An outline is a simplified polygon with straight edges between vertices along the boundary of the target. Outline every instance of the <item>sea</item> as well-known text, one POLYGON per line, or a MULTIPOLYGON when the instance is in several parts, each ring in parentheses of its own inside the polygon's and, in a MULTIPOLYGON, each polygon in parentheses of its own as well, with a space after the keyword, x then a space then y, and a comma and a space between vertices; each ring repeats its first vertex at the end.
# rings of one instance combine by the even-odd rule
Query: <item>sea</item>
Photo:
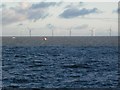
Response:
POLYGON ((3 45, 2 48, 2 85, 3 87, 24 88, 113 88, 118 87, 119 77, 118 73, 119 69, 118 62, 118 54, 119 54, 118 50, 118 46, 89 46, 77 46, 53 45, 43 46, 45 45, 39 46, 35 46, 31 45, 27 46, 21 45, 23 46, 17 46, 3 45))

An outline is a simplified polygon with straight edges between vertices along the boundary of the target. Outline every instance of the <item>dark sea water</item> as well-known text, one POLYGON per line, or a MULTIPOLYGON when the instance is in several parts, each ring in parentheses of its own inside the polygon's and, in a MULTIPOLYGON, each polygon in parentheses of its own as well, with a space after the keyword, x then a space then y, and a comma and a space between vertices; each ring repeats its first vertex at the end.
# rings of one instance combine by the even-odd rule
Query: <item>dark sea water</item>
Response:
POLYGON ((83 88, 90 87, 94 88, 104 87, 102 88, 108 87, 106 88, 113 87, 117 87, 118 83, 118 49, 119 48, 110 46, 86 47, 77 47, 57 46, 17 46, 3 46, 2 55, 3 84, 4 87, 10 87, 31 88, 42 88, 40 87, 47 88, 65 88, 63 87, 70 88, 83 88))

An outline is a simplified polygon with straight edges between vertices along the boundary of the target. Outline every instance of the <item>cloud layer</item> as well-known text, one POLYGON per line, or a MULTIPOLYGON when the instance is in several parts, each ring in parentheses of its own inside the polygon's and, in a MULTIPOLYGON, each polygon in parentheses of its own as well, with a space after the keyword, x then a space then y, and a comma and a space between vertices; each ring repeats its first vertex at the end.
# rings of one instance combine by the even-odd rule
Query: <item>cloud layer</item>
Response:
POLYGON ((120 8, 115 9, 117 10, 113 10, 113 14, 114 13, 120 14, 120 8))
MULTIPOLYGON (((13 7, 7 8, 3 8, 2 17, 3 25, 6 25, 19 22, 20 23, 22 21, 32 21, 36 22, 38 20, 46 19, 47 17, 50 18, 61 19, 61 18, 65 19, 69 19, 76 18, 82 16, 84 16, 92 14, 96 14, 101 13, 101 12, 97 6, 94 8, 89 7, 85 6, 88 5, 83 3, 84 2, 74 3, 66 3, 68 4, 61 2, 44 2, 36 3, 32 4, 34 3, 24 2, 20 2, 22 3, 17 3, 19 4, 13 7), (58 10, 62 9, 61 10, 61 11, 58 10)), ((3 6, 5 7, 6 5, 4 4, 3 6)), ((117 12, 117 11, 118 10, 114 11, 117 12)))
POLYGON ((55 6, 56 4, 56 2, 41 2, 37 4, 33 4, 31 8, 35 9, 38 8, 47 8, 51 6, 55 6))
POLYGON ((87 14, 99 13, 99 10, 96 8, 90 9, 82 8, 84 9, 73 8, 70 8, 66 9, 64 12, 63 10, 63 14, 62 12, 59 16, 63 18, 68 18, 66 19, 71 18, 76 18, 74 17, 89 15, 87 14))
POLYGON ((10 8, 3 8, 3 14, 2 12, 3 16, 2 18, 3 24, 4 25, 5 25, 18 22, 21 21, 27 20, 36 21, 40 19, 43 19, 47 17, 48 15, 49 17, 48 8, 57 4, 53 2, 41 2, 38 4, 23 3, 19 3, 19 6, 17 6, 13 8, 14 7, 10 8))

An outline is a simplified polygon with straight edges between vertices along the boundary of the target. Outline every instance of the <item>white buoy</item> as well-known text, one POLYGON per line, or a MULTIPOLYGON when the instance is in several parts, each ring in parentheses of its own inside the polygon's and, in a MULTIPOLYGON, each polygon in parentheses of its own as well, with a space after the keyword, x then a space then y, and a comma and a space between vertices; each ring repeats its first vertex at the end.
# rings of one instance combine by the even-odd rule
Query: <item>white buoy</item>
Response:
POLYGON ((13 39, 17 38, 13 36, 12 39, 13 39))
POLYGON ((44 41, 48 40, 45 36, 43 39, 44 41))
POLYGON ((45 42, 47 39, 48 38, 44 38, 45 42))

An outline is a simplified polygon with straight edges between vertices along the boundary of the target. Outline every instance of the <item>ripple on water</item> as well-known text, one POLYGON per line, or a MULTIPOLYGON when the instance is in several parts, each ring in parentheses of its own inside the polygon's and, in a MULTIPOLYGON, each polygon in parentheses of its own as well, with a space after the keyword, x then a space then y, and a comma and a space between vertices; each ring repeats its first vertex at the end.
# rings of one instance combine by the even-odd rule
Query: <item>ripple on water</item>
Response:
POLYGON ((118 54, 117 49, 114 47, 73 47, 53 46, 38 46, 34 47, 3 47, 3 52, 2 56, 3 60, 2 59, 3 67, 3 86, 7 86, 11 88, 13 87, 17 88, 24 87, 26 88, 31 87, 45 87, 49 88, 54 87, 52 88, 59 87, 66 87, 70 88, 79 87, 77 88, 84 87, 115 87, 117 86, 118 78, 117 70, 118 70, 117 66, 118 60, 117 58, 118 54))

